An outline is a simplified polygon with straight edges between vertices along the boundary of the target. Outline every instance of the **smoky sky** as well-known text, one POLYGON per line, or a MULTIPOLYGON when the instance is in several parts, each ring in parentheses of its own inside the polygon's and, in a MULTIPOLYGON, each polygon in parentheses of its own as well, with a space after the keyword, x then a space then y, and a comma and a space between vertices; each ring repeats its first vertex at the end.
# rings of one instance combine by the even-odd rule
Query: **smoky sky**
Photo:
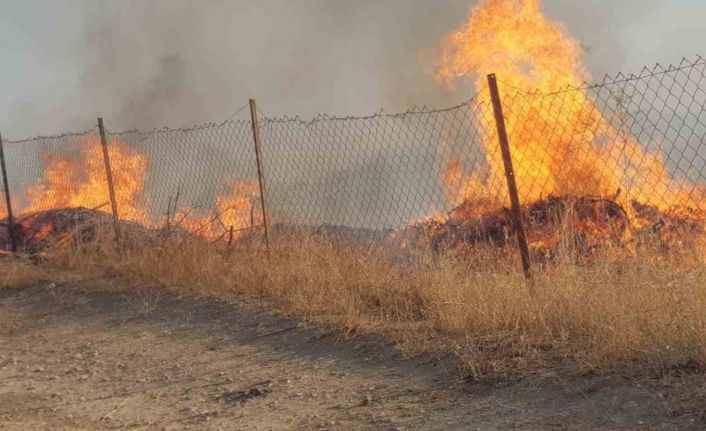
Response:
MULTIPOLYGON (((25 75, 19 68, 4 84, 10 90, 0 103, 0 130, 12 138, 90 128, 101 115, 111 130, 158 128, 162 126, 180 127, 228 118, 252 96, 267 115, 299 115, 306 118, 320 112, 338 115, 366 115, 381 108, 398 112, 414 105, 447 106, 470 98, 472 87, 460 82, 453 92, 442 88, 433 79, 434 60, 443 37, 463 23, 473 0, 357 0, 231 0, 131 0, 119 1, 59 0, 45 4, 52 8, 49 27, 32 21, 42 10, 35 1, 31 11, 18 11, 31 28, 26 29, 33 41, 24 48, 15 48, 17 55, 38 56, 43 66, 25 75), (47 82, 40 90, 32 91, 38 78, 47 82), (78 19, 69 23, 69 10, 73 10, 78 19)), ((706 7, 693 0, 666 2, 656 0, 610 1, 545 0, 544 8, 551 17, 562 22, 586 49, 586 60, 595 78, 621 70, 633 71, 648 63, 679 61, 682 55, 696 54, 706 32, 694 17, 703 16, 706 7)), ((11 60, 2 67, 11 73, 11 60)))

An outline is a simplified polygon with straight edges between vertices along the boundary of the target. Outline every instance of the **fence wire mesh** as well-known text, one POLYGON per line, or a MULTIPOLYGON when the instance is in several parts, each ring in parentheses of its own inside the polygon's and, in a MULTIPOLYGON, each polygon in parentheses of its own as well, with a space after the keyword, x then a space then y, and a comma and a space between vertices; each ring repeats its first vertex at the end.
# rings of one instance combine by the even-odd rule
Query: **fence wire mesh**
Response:
MULTIPOLYGON (((101 158, 93 157, 100 155, 101 149, 97 131, 89 130, 84 132, 66 134, 58 136, 33 138, 25 140, 4 142, 8 181, 14 207, 19 214, 33 212, 51 208, 69 207, 77 204, 79 199, 86 198, 85 206, 96 207, 102 206, 108 202, 107 197, 99 192, 102 185, 107 192, 107 184, 94 182, 98 189, 90 188, 87 180, 91 177, 105 179, 105 171, 101 158)), ((3 216, 7 210, 3 205, 3 216)))
POLYGON ((239 231, 260 225, 261 213, 258 204, 259 195, 251 122, 243 120, 230 120, 223 123, 206 125, 188 129, 168 129, 144 133, 136 131, 109 134, 109 146, 122 162, 122 167, 112 160, 115 175, 129 177, 130 183, 123 187, 116 187, 121 216, 151 226, 162 226, 168 223, 177 224, 210 238, 221 238, 232 229, 239 231))
MULTIPOLYGON (((458 171, 462 166, 482 170, 486 163, 481 145, 482 136, 489 134, 479 119, 491 108, 488 102, 474 99, 450 109, 434 110, 415 108, 403 114, 380 113, 372 116, 340 118, 321 116, 307 122, 288 118, 266 118, 263 124, 263 139, 267 146, 266 159, 270 184, 271 204, 274 219, 296 224, 348 226, 376 230, 396 229, 434 213, 443 213, 453 204, 458 202, 458 197, 449 193, 451 189, 445 186, 458 181, 458 171)), ((492 183, 489 188, 502 195, 502 183, 492 183)))
POLYGON ((706 92, 704 86, 704 61, 699 58, 694 62, 684 61, 677 67, 645 69, 641 74, 608 78, 601 84, 568 89, 550 94, 508 94, 503 101, 509 126, 521 198, 525 201, 536 200, 542 196, 570 193, 581 195, 621 196, 628 201, 635 201, 663 208, 686 207, 704 209, 703 179, 706 173, 705 120, 706 92))
MULTIPOLYGON (((276 226, 348 227, 382 232, 398 229, 429 217, 443 219, 453 210, 473 215, 508 205, 508 194, 490 98, 486 87, 464 104, 445 109, 414 108, 398 115, 382 112, 366 117, 333 117, 322 115, 312 119, 262 117, 259 121, 271 219, 276 226)), ((626 208, 692 212, 706 211, 706 134, 704 69, 706 62, 700 56, 675 66, 646 69, 641 74, 608 78, 599 84, 566 89, 550 94, 520 92, 503 83, 502 76, 498 76, 520 198, 523 204, 562 195, 605 197, 623 202, 626 208)), ((230 230, 241 231, 257 228, 263 223, 251 121, 233 118, 225 122, 184 129, 107 133, 120 217, 154 228, 174 223, 212 239, 224 238, 230 230)), ((83 133, 5 142, 9 187, 16 215, 44 209, 81 206, 111 212, 99 134, 93 129, 83 133)), ((0 214, 6 215, 4 202, 0 214)))

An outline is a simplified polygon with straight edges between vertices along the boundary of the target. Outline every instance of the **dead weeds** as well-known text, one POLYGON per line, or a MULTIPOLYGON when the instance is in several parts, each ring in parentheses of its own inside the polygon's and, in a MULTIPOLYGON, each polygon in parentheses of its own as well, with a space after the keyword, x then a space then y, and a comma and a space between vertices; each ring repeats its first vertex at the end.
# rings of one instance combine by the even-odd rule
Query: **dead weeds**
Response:
MULTIPOLYGON (((681 268, 677 262, 645 254, 617 263, 601 259, 587 266, 568 258, 536 270, 532 292, 515 264, 490 250, 462 259, 421 252, 409 263, 401 265, 379 248, 348 245, 322 238, 291 237, 275 240, 269 261, 261 247, 226 248, 196 238, 164 241, 130 251, 120 258, 106 244, 85 244, 52 248, 44 256, 44 268, 61 268, 84 274, 116 276, 143 286, 162 286, 197 295, 231 298, 238 295, 261 299, 273 309, 351 332, 380 334, 394 339, 409 354, 433 350, 458 353, 465 370, 475 378, 506 373, 521 373, 559 364, 570 365, 576 372, 600 372, 635 363, 654 371, 679 368, 686 364, 706 365, 706 272, 702 264, 681 268)), ((25 262, 3 276, 15 285, 40 280, 47 271, 25 262)), ((153 306, 145 300, 145 313, 153 306)))

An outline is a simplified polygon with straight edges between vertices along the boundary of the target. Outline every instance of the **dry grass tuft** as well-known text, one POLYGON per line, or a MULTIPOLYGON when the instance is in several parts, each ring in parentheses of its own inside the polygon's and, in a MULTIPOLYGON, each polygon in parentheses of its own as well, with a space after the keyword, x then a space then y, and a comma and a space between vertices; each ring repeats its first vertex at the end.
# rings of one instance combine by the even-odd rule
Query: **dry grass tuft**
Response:
MULTIPOLYGON (((195 239, 163 242, 139 249, 118 260, 110 246, 95 244, 58 248, 46 253, 47 264, 88 274, 112 274, 144 284, 173 287, 202 295, 221 297, 238 294, 265 299, 277 309, 318 322, 336 325, 350 331, 384 334, 398 341, 410 352, 441 348, 459 353, 468 371, 477 376, 524 371, 560 364, 570 364, 579 372, 608 370, 628 364, 639 364, 660 372, 683 366, 706 368, 706 269, 702 264, 681 268, 677 263, 651 254, 642 254, 616 264, 600 258, 590 265, 577 263, 568 252, 565 259, 537 271, 532 295, 515 261, 511 262, 489 249, 463 261, 421 252, 412 264, 398 265, 380 249, 349 246, 321 238, 291 237, 276 240, 269 263, 263 251, 253 247, 229 250, 195 239)), ((22 270, 18 268, 15 277, 21 279, 22 270)))
POLYGON ((0 289, 9 288, 19 288, 38 283, 49 281, 55 278, 55 271, 48 271, 36 265, 32 262, 26 259, 12 256, 3 256, 0 260, 0 289))

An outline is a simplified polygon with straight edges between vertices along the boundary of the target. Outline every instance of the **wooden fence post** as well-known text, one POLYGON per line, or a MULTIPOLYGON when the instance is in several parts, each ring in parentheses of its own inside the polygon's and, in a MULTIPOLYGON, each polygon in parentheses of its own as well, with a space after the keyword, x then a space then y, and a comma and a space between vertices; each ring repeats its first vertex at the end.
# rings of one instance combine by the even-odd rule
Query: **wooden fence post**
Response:
POLYGON ((11 246, 12 253, 17 251, 17 240, 12 208, 6 165, 2 136, 0 133, 0 159, 6 204, 8 219, 8 232, 10 236, 11 246))
POLYGON ((106 172, 112 212, 114 219, 114 225, 117 249, 119 255, 122 255, 121 241, 119 223, 119 216, 111 166, 105 130, 102 117, 98 117, 98 124, 106 172))
POLYGON ((499 142, 501 150, 506 177, 507 184, 511 202, 511 208, 513 227, 517 237, 518 246, 522 262, 522 265, 525 277, 530 281, 532 277, 530 258, 526 234, 522 217, 521 206, 516 183, 515 176, 509 144, 496 77, 494 73, 487 76, 493 107, 499 142))
POLYGON ((264 169, 262 160, 263 158, 260 137, 256 103, 254 99, 249 100, 251 118, 251 122, 255 147, 260 196, 261 206, 263 217, 263 225, 268 259, 270 258, 269 219, 268 200, 264 169))

